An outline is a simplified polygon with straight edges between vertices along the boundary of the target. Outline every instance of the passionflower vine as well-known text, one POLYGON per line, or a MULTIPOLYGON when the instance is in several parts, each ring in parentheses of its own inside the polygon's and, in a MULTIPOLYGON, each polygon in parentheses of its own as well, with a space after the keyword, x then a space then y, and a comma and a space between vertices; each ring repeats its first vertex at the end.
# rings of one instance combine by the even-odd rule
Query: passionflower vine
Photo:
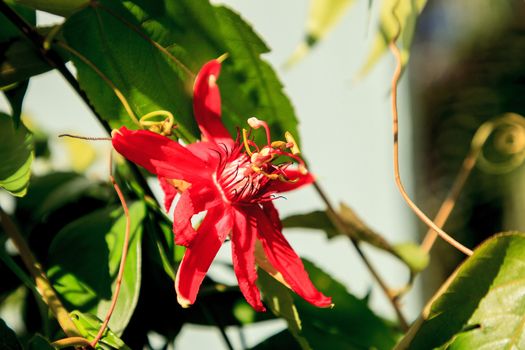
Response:
POLYGON ((321 307, 331 306, 331 299, 317 290, 310 280, 300 259, 283 236, 281 221, 272 201, 281 193, 309 184, 313 181, 313 176, 307 172, 303 162, 298 155, 298 146, 290 134, 286 132, 285 141, 271 141, 269 126, 265 122, 254 118, 247 119, 251 129, 263 128, 266 133, 266 144, 259 148, 244 128, 235 141, 221 122, 221 102, 219 89, 216 83, 221 67, 220 60, 212 60, 203 66, 195 80, 193 102, 194 114, 202 135, 202 141, 184 146, 165 136, 146 130, 130 130, 124 127, 113 132, 112 141, 114 148, 126 158, 158 176, 165 195, 165 207, 169 210, 176 195, 180 195, 174 211, 173 229, 176 244, 187 248, 178 270, 175 284, 178 301, 184 308, 194 303, 200 286, 221 245, 228 237, 231 241, 233 266, 242 293, 250 305, 257 311, 265 311, 256 282, 257 276, 256 265, 266 270, 311 304, 321 307), (196 230, 192 225, 191 220, 193 215, 206 211, 203 221, 196 230), (291 162, 282 162, 286 156, 291 162), (274 163, 278 156, 280 163, 274 163))

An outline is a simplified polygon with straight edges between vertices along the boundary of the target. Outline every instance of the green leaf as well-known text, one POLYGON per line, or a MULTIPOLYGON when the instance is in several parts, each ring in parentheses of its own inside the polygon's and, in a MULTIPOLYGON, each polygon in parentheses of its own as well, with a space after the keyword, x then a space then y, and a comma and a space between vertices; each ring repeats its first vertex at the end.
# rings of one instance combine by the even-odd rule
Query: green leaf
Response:
POLYGON ((427 0, 383 0, 380 11, 380 19, 374 40, 373 45, 365 64, 358 75, 365 76, 378 61, 388 50, 388 45, 399 31, 397 43, 400 47, 402 65, 405 66, 409 58, 410 49, 415 29, 417 18, 426 4, 427 0))
POLYGON ((0 160, 0 186, 8 191, 12 194, 20 197, 26 194, 31 172, 31 166, 34 156, 32 134, 26 129, 24 125, 20 125, 17 129, 14 126, 12 118, 6 114, 0 113, 0 160))
POLYGON ((310 4, 304 41, 299 44, 292 55, 287 61, 286 66, 290 67, 298 62, 321 40, 325 37, 342 18, 348 8, 355 3, 355 0, 310 0, 310 4))
POLYGON ((17 202, 17 216, 23 220, 33 224, 44 220, 55 211, 78 201, 83 197, 99 198, 102 201, 106 201, 108 196, 107 186, 106 185, 72 172, 57 172, 41 176, 33 177, 31 184, 31 188, 27 195, 17 202))
POLYGON ((9 88, 4 90, 4 94, 11 105, 12 112, 11 114, 14 120, 15 128, 19 127, 22 110, 22 106, 24 97, 28 86, 29 80, 24 81, 19 83, 9 88))
POLYGON ((278 317, 285 319, 288 325, 288 329, 303 350, 307 350, 311 348, 305 335, 302 335, 302 325, 300 316, 289 289, 277 281, 267 273, 259 268, 257 284, 263 295, 265 302, 272 312, 278 317))
MULTIPOLYGON (((379 234, 366 225, 362 220, 350 207, 341 202, 339 214, 341 219, 344 223, 347 231, 345 233, 350 237, 358 241, 367 243, 377 248, 392 254, 406 264, 411 271, 418 272, 424 269, 428 264, 429 258, 428 254, 419 248, 419 246, 413 243, 404 243, 392 245, 379 234)), ((283 226, 287 228, 304 228, 324 230, 328 238, 332 238, 341 234, 337 228, 333 225, 328 212, 322 211, 316 211, 305 214, 300 214, 287 217, 282 220, 283 226)))
MULTIPOLYGON (((238 126, 244 126, 248 118, 255 115, 269 123, 276 137, 282 137, 286 129, 297 136, 297 122, 292 106, 282 90, 282 86, 271 67, 259 57, 269 49, 252 30, 236 13, 222 6, 212 6, 206 0, 164 1, 136 1, 126 2, 128 10, 112 1, 100 1, 74 15, 65 23, 64 34, 68 43, 91 61, 123 93, 137 117, 155 110, 168 110, 176 117, 179 135, 191 141, 200 137, 192 112, 192 91, 193 79, 202 64, 227 52, 230 57, 223 63, 223 71, 219 80, 223 102, 224 122, 234 137, 238 126), (136 69, 138 61, 142 69, 136 69)), ((79 81, 97 110, 114 127, 125 125, 136 128, 107 84, 89 67, 76 57, 72 58, 78 70, 79 81)))
POLYGON ((525 262, 523 255, 525 248, 525 234, 514 232, 494 236, 479 246, 474 252, 453 274, 441 288, 424 310, 423 315, 418 319, 405 338, 398 344, 397 349, 492 349, 520 349, 525 347, 525 262))
POLYGON ((22 350, 22 347, 18 341, 18 340, 14 331, 10 329, 2 319, 0 319, 0 349, 9 350, 22 350))
POLYGON ((89 1, 85 0, 11 0, 17 3, 34 9, 43 11, 51 13, 60 16, 66 17, 72 14, 77 11, 81 8, 88 5, 89 1))
POLYGON ((335 280, 329 275, 307 260, 303 259, 304 264, 314 285, 326 295, 331 296, 334 304, 333 309, 323 309, 314 307, 295 295, 294 299, 303 323, 303 334, 308 340, 313 349, 379 349, 391 350, 399 335, 389 324, 374 314, 369 308, 366 302, 357 298, 348 292, 345 286, 335 280))
POLYGON ((309 213, 303 214, 297 214, 289 216, 281 220, 284 228, 303 228, 323 230, 326 234, 328 238, 332 238, 341 234, 339 232, 332 223, 326 211, 314 211, 309 213))
POLYGON ((13 84, 25 81, 31 77, 48 71, 53 68, 41 58, 30 42, 23 38, 18 37, 4 43, 0 43, 0 48, 3 52, 3 54, 0 58, 0 89, 4 89, 11 88, 13 84))
MULTIPOLYGON (((73 222, 62 229, 54 239, 49 250, 49 266, 48 275, 54 287, 64 300, 68 309, 77 309, 85 313, 92 313, 103 320, 109 307, 114 290, 121 257, 125 228, 125 218, 122 213, 122 209, 114 207, 96 211, 73 222)), ((141 251, 142 221, 146 214, 144 202, 136 202, 129 206, 131 221, 129 247, 120 294, 112 317, 109 324, 110 328, 117 334, 121 335, 132 315, 138 300, 141 277, 141 251)))
POLYGON ((428 253, 422 250, 420 246, 414 243, 408 242, 393 245, 393 249, 396 255, 407 264, 412 271, 417 273, 425 269, 428 265, 430 258, 428 253))
POLYGON ((55 349, 46 338, 39 334, 36 334, 29 340, 27 348, 29 350, 53 350, 55 349))
MULTIPOLYGON (((19 37, 21 35, 21 31, 6 17, 0 12, 0 44, 8 41, 11 39, 19 37)), ((37 24, 36 23, 36 12, 33 10, 26 7, 15 4, 13 0, 7 0, 6 3, 20 16, 27 22, 33 25, 37 24)))
MULTIPOLYGON (((100 319, 93 315, 75 310, 70 313, 70 316, 73 322, 83 337, 90 341, 94 340, 98 333, 103 323, 100 319)), ((95 349, 114 349, 131 350, 111 329, 106 329, 103 336, 100 340, 95 349)))
POLYGON ((386 322, 374 314, 368 307, 366 302, 357 298, 348 292, 345 287, 323 271, 307 260, 303 259, 304 264, 314 285, 325 294, 332 297, 334 304, 333 308, 325 309, 314 307, 294 294, 292 300, 288 289, 263 273, 259 273, 259 284, 265 299, 271 310, 279 316, 284 317, 288 322, 290 332, 299 340, 303 349, 391 349, 399 336, 386 322))

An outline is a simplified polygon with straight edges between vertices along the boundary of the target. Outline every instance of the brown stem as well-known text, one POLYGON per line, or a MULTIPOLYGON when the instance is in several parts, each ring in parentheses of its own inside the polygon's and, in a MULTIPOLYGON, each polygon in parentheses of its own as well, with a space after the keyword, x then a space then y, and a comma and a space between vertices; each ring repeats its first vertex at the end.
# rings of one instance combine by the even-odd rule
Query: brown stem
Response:
POLYGON ((402 330, 404 331, 408 330, 408 324, 402 312, 398 298, 396 298, 396 294, 390 289, 376 270, 360 247, 358 241, 352 237, 351 233, 347 232, 346 226, 336 210, 335 210, 328 197, 317 181, 312 184, 326 206, 329 214, 329 218, 340 233, 348 236, 351 242, 369 271, 377 282, 390 302, 395 312, 402 330))
POLYGON ((54 348, 59 349, 71 347, 91 347, 91 346, 90 342, 86 339, 81 337, 70 337, 62 339, 52 342, 51 344, 54 348))
POLYGON ((126 220, 125 233, 120 264, 116 282, 115 290, 113 294, 111 303, 104 320, 102 325, 93 341, 92 340, 91 345, 94 349, 98 342, 102 337, 106 329, 117 303, 120 290, 124 273, 128 250, 130 234, 130 229, 131 221, 127 204, 120 188, 111 174, 110 179, 121 202, 124 212, 126 220))
POLYGON ((392 90, 391 94, 393 131, 393 151, 394 173, 395 182, 403 198, 410 208, 422 222, 426 224, 431 229, 437 233, 442 239, 460 251, 469 256, 473 254, 472 250, 466 247, 457 241, 445 232, 428 217, 410 198, 405 189, 401 180, 399 165, 398 120, 397 97, 397 88, 399 79, 401 75, 402 67, 401 55, 399 49, 396 45, 395 40, 389 43, 389 47, 396 60, 396 68, 392 80, 392 90))
POLYGON ((55 318, 56 318, 64 332, 68 336, 79 336, 80 334, 78 330, 70 318, 68 312, 62 304, 59 298, 55 292, 42 267, 32 253, 25 240, 12 220, 0 206, 0 222, 5 232, 15 245, 21 257, 24 264, 31 275, 34 278, 37 290, 43 301, 47 304, 55 318))

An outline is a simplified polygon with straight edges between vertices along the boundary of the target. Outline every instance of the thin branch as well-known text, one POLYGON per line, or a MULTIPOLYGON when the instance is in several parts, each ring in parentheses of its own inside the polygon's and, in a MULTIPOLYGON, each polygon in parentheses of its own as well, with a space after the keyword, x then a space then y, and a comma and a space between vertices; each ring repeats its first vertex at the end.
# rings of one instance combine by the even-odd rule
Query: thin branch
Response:
POLYGON ((389 47, 396 60, 396 68, 392 80, 392 90, 391 94, 393 131, 393 151, 394 173, 395 182, 403 198, 410 208, 422 222, 426 224, 431 229, 437 233, 442 239, 460 251, 469 256, 473 254, 472 250, 466 247, 457 241, 445 232, 428 217, 411 199, 407 193, 402 183, 400 174, 399 165, 398 120, 397 97, 397 88, 402 69, 401 56, 399 49, 396 45, 394 40, 389 45, 389 47))
POLYGON ((316 180, 313 184, 316 191, 319 195, 326 206, 329 214, 330 219, 339 232, 348 236, 351 242, 368 269, 381 288, 391 304, 395 312, 402 330, 404 331, 408 330, 408 324, 402 312, 398 298, 396 298, 396 293, 390 289, 376 270, 360 247, 358 241, 353 238, 351 234, 347 232, 346 226, 336 210, 334 208, 328 197, 316 180))
POLYGON ((50 344, 54 347, 54 348, 59 349, 71 347, 91 347, 91 346, 90 342, 86 339, 81 337, 69 337, 67 338, 61 339, 56 341, 50 344))
POLYGON ((21 257, 24 264, 31 275, 34 278, 37 290, 42 299, 48 306, 52 313, 59 323, 66 335, 71 336, 79 336, 80 334, 77 328, 72 321, 67 310, 62 304, 46 275, 41 265, 35 258, 23 237, 14 223, 0 206, 0 222, 6 234, 12 241, 16 247, 21 257))
POLYGON ((111 303, 106 315, 103 323, 99 330, 97 335, 91 343, 91 346, 94 348, 98 342, 102 337, 106 329, 117 303, 120 290, 124 273, 128 250, 130 234, 131 219, 129 214, 129 210, 125 199, 120 188, 111 174, 110 178, 116 192, 123 208, 126 221, 124 241, 123 244, 120 264, 116 282, 115 290, 112 297, 111 303))

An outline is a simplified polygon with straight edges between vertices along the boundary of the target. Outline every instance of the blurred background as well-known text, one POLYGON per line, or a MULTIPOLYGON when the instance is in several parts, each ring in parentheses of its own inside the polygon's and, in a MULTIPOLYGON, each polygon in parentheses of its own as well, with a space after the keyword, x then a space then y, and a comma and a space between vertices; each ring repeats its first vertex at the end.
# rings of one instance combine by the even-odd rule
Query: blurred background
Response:
MULTIPOLYGON (((364 76, 360 75, 375 37, 381 1, 355 1, 343 14, 340 21, 322 41, 299 62, 285 69, 285 64, 298 44, 303 40, 309 8, 308 2, 299 0, 279 1, 229 0, 214 2, 227 4, 240 13, 262 37, 273 51, 265 56, 278 72, 299 118, 303 152, 315 174, 334 203, 343 202, 352 207, 365 222, 391 242, 419 241, 426 230, 415 218, 400 197, 393 180, 390 96, 390 82, 395 62, 388 53, 364 76)), ((429 0, 418 21, 409 65, 400 85, 400 124, 401 172, 406 188, 420 206, 432 217, 451 186, 470 145, 473 134, 483 122, 507 112, 525 114, 525 31, 524 1, 460 0, 429 0)), ((24 103, 24 112, 31 122, 30 128, 48 133, 51 152, 51 163, 35 164, 35 171, 88 169, 89 176, 108 181, 109 145, 101 143, 82 145, 75 141, 58 139, 56 135, 67 132, 87 136, 104 136, 104 132, 83 103, 58 74, 51 72, 32 79, 24 103)), ((475 169, 445 230, 472 248, 489 235, 504 230, 525 228, 522 207, 523 167, 515 167, 500 175, 475 169)), ((296 251, 330 273, 358 297, 370 296, 372 310, 390 319, 395 319, 393 311, 348 240, 342 236, 328 240, 323 232, 289 229, 284 232, 296 251)), ((403 308, 410 321, 416 318, 424 303, 463 257, 439 241, 432 255, 431 265, 416 282, 412 291, 402 299, 403 308)), ((200 347, 221 348, 222 340, 216 328, 186 324, 175 342, 178 349, 193 349, 197 340, 200 347)), ((365 250, 389 285, 401 288, 408 279, 408 270, 392 257, 371 248, 365 250)), ((275 202, 283 216, 325 208, 313 189, 306 188, 275 202)), ((283 320, 272 320, 245 328, 246 343, 250 346, 287 326, 283 320)), ((224 273, 216 263, 210 273, 218 279, 235 284, 234 276, 224 273)), ((60 18, 40 13, 38 17, 39 24, 53 23, 60 18)), ((14 328, 21 327, 13 313, 1 316, 14 328)), ((230 262, 229 247, 225 246, 219 254, 219 261, 230 262)), ((238 333, 233 329, 227 331, 235 346, 239 345, 238 333)), ((1 196, 2 205, 9 206, 9 198, 1 196)), ((0 109, 7 109, 7 103, 0 98, 0 109)), ((493 147, 490 139, 486 148, 493 147)))

